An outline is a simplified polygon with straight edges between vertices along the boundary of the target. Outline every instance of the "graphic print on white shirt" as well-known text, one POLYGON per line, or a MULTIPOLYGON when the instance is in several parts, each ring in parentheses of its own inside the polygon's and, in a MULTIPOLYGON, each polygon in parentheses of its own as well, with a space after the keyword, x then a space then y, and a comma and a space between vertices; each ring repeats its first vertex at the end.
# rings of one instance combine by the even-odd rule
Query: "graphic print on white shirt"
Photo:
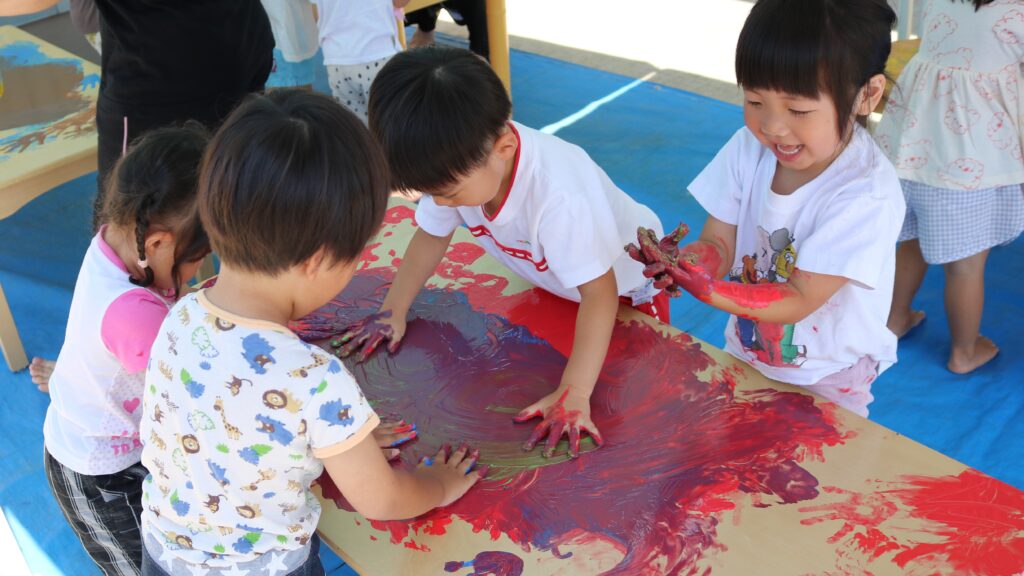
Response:
POLYGON ((854 365, 865 356, 874 359, 883 371, 896 360, 896 339, 886 326, 895 276, 895 247, 905 210, 902 192, 895 170, 865 130, 857 126, 847 147, 821 175, 786 196, 771 191, 778 160, 746 127, 739 130, 688 188, 712 217, 736 226, 736 252, 729 274, 731 280, 751 284, 787 282, 794 270, 847 278, 847 282, 824 305, 794 325, 752 321, 731 315, 726 331, 726 351, 751 364, 769 378, 800 385, 814 384, 829 375, 854 365))

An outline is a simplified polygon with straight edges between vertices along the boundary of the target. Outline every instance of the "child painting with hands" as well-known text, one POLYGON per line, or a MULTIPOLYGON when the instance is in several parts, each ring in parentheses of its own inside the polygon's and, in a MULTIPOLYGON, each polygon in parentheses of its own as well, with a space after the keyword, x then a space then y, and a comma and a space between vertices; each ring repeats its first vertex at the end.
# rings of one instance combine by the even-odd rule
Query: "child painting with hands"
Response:
POLYGON ((517 423, 541 418, 523 448, 529 451, 546 438, 544 456, 552 457, 562 436, 569 437, 568 456, 578 456, 581 436, 588 433, 598 445, 604 440, 591 418, 590 400, 606 356, 620 299, 659 319, 668 322, 667 298, 642 275, 643 266, 624 255, 622 245, 639 225, 661 231, 656 214, 621 191, 581 148, 511 121, 511 103, 502 83, 487 63, 466 50, 434 46, 397 54, 379 73, 369 96, 370 127, 384 147, 396 189, 424 192, 415 215, 419 228, 410 242, 395 279, 377 314, 354 326, 336 342, 343 357, 358 351, 360 361, 386 340, 394 353, 405 333, 409 307, 445 255, 457 226, 465 225, 489 254, 527 281, 559 297, 579 302, 572 350, 557 389, 518 412, 517 423))
POLYGON ((896 360, 896 337, 886 327, 895 273, 895 243, 906 210, 895 169, 861 125, 880 99, 885 84, 884 67, 891 48, 890 32, 896 16, 884 0, 760 0, 752 9, 738 40, 736 74, 745 94, 743 126, 688 188, 709 214, 698 240, 679 249, 685 226, 662 240, 652 231, 639 231, 639 245, 626 247, 632 257, 646 264, 645 274, 676 295, 683 289, 702 301, 732 314, 726 329, 726 349, 770 378, 801 386, 866 417, 872 381, 896 360))
POLYGON ((383 426, 348 370, 330 354, 301 340, 286 326, 326 303, 343 289, 354 273, 359 255, 383 219, 388 193, 385 163, 379 149, 359 119, 328 96, 297 90, 282 90, 265 97, 253 96, 234 111, 211 141, 199 177, 199 214, 223 265, 216 283, 182 298, 162 323, 150 358, 142 407, 143 463, 150 472, 142 488, 143 575, 247 572, 298 575, 322 572, 315 530, 321 509, 309 486, 325 470, 355 511, 375 520, 410 518, 459 499, 487 470, 476 468, 477 452, 464 445, 453 451, 445 448, 410 472, 388 465, 396 447, 415 435, 411 426, 401 422, 383 426))

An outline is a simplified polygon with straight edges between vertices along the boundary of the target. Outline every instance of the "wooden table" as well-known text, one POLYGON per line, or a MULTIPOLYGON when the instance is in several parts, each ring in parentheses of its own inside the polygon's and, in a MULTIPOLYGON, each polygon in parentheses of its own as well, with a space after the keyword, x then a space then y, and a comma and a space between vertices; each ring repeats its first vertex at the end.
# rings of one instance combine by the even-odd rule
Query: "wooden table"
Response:
MULTIPOLYGON (((486 0, 487 22, 489 49, 489 60, 492 67, 501 79, 507 90, 511 91, 509 46, 506 22, 506 6, 505 0, 486 0)), ((429 6, 441 3, 442 0, 411 0, 403 9, 408 13, 429 6)), ((404 27, 400 25, 400 32, 404 39, 404 27)))
MULTIPOLYGON (((607 443, 573 461, 520 452, 532 426, 512 424, 511 414, 556 386, 571 343, 576 306, 529 287, 485 254, 464 228, 458 230, 446 258, 414 306, 406 337, 396 356, 378 352, 363 365, 348 364, 379 414, 395 413, 419 425, 420 438, 403 452, 407 468, 445 442, 470 441, 493 468, 489 477, 451 507, 408 522, 371 522, 321 494, 323 510, 319 528, 324 541, 362 574, 493 574, 505 576, 563 574, 783 574, 1016 574, 1024 569, 1024 493, 794 387, 768 380, 720 350, 624 307, 593 402, 595 419, 607 443)), ((334 333, 339 326, 376 308, 413 231, 413 206, 394 199, 380 235, 364 252, 360 272, 339 299, 302 324, 309 339, 334 333)))
MULTIPOLYGON (((56 186, 97 169, 97 138, 95 124, 95 113, 99 84, 99 67, 11 26, 1 26, 0 31, 0 74, 4 79, 0 94, 0 219, 10 216, 30 201, 56 186)), ((10 370, 17 371, 27 366, 27 359, 3 291, 0 286, 0 345, 10 370)))

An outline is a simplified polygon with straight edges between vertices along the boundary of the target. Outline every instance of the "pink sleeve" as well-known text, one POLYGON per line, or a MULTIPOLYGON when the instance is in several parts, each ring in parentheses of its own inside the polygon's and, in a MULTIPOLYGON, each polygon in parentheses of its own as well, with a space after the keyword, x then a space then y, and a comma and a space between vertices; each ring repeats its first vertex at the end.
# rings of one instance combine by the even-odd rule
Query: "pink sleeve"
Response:
POLYGON ((113 301, 104 314, 101 327, 101 336, 103 343, 130 374, 144 370, 148 363, 151 348, 158 334, 161 325, 168 312, 168 306, 155 295, 144 289, 140 288, 126 292, 113 301))

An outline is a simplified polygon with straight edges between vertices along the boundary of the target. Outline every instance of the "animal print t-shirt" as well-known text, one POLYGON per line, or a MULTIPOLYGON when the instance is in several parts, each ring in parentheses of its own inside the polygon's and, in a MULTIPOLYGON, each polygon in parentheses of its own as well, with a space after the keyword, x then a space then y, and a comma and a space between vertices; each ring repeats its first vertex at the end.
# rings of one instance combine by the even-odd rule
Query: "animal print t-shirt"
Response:
POLYGON ((289 571, 305 560, 304 550, 317 525, 321 507, 308 488, 324 469, 321 460, 347 451, 365 438, 380 423, 351 375, 338 360, 317 347, 302 342, 285 327, 272 323, 238 317, 214 306, 202 291, 182 298, 167 317, 154 344, 146 377, 141 430, 143 443, 142 462, 150 472, 143 486, 143 530, 151 554, 168 570, 200 565, 210 568, 269 561, 289 571), (152 542, 160 543, 161 550, 152 550, 152 542))

